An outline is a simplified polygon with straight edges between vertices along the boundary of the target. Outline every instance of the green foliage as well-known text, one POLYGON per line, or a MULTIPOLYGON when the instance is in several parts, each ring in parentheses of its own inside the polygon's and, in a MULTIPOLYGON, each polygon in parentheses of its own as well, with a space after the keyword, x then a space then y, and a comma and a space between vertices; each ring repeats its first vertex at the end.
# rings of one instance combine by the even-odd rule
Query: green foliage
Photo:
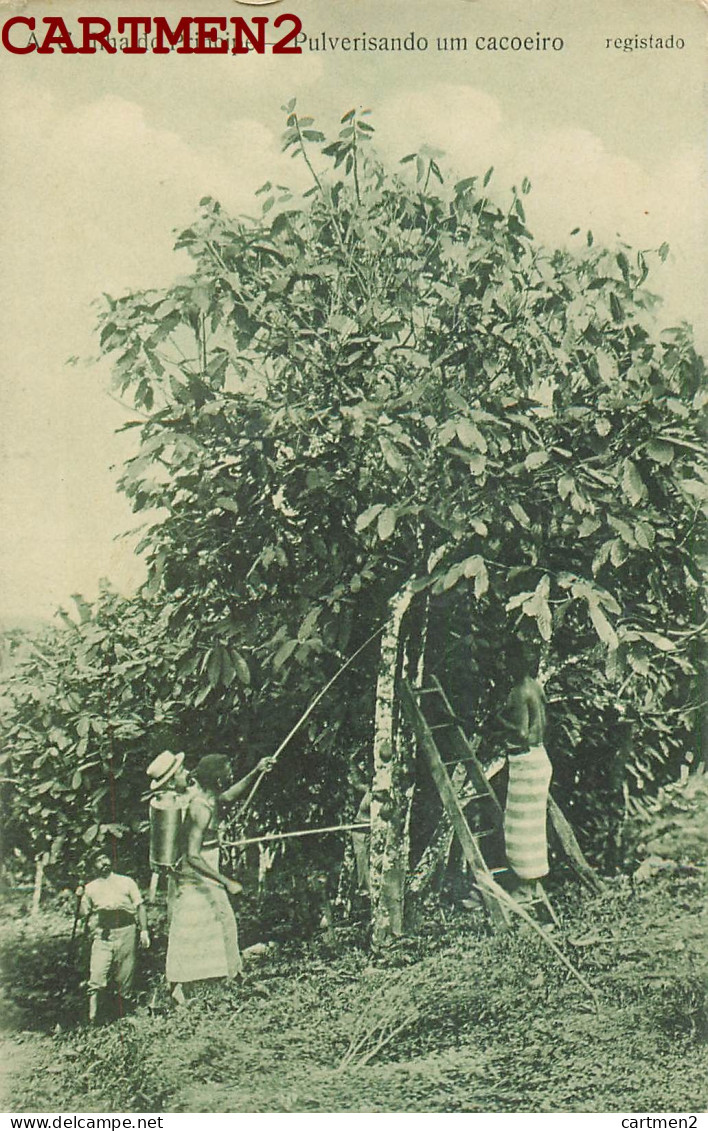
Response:
POLYGON ((661 871, 661 861, 668 867, 686 867, 689 871, 696 866, 703 868, 708 861, 708 830, 704 816, 708 799, 708 779, 702 771, 662 789, 655 797, 644 798, 644 804, 628 823, 625 836, 626 846, 632 865, 650 856, 661 871))
POLYGON ((64 1026, 76 1024, 86 1013, 86 995, 81 983, 83 974, 76 959, 87 957, 87 945, 82 936, 77 937, 72 948, 70 941, 71 915, 70 901, 63 908, 34 918, 28 918, 25 910, 17 910, 16 917, 4 920, 0 926, 0 953, 2 957, 2 991, 8 1019, 20 1021, 22 1028, 49 1031, 57 1024, 64 1026))
POLYGON ((47 629, 10 671, 3 688, 4 748, 1 765, 10 782, 4 788, 6 841, 27 859, 43 855, 47 864, 58 866, 58 876, 79 872, 89 852, 107 839, 121 841, 117 858, 126 869, 145 866, 144 836, 145 808, 139 799, 146 789, 145 767, 149 759, 172 740, 182 705, 175 698, 174 669, 185 643, 178 633, 167 639, 159 608, 140 599, 126 600, 105 589, 94 606, 76 597, 77 618, 63 614, 63 626, 47 629))
MULTIPOLYGON (((706 373, 685 325, 657 331, 654 296, 647 288, 653 253, 597 246, 591 236, 568 249, 544 249, 526 227, 527 180, 503 201, 492 195, 490 174, 449 183, 433 150, 409 155, 395 171, 376 158, 367 112, 349 111, 331 140, 287 104, 284 149, 307 165, 313 185, 303 196, 268 181, 260 191, 261 215, 236 219, 205 197, 198 218, 176 241, 193 258, 193 272, 171 287, 106 300, 101 319, 101 347, 113 361, 116 386, 140 411, 138 451, 125 467, 121 489, 150 522, 142 543, 151 576, 134 615, 147 620, 136 669, 113 653, 110 639, 76 645, 78 704, 61 707, 56 725, 66 745, 46 741, 56 707, 20 695, 12 740, 32 781, 32 811, 65 833, 75 793, 87 835, 114 820, 96 800, 111 761, 127 781, 161 727, 152 707, 174 721, 181 746, 244 742, 248 759, 272 750, 324 682, 385 617, 388 599, 413 578, 420 602, 431 599, 427 669, 440 672, 491 754, 499 749, 491 719, 504 693, 504 643, 519 634, 542 647, 552 708, 552 747, 557 781, 602 846, 638 794, 674 777, 692 753, 701 590, 696 550, 707 486, 698 421, 706 373), (51 781, 30 761, 32 743, 61 772, 51 781), (90 791, 72 781, 92 772, 90 791), (120 699, 127 682, 138 702, 120 699)), ((348 764, 368 751, 374 706, 374 649, 310 720, 270 778, 262 813, 274 827, 339 815, 351 800, 348 764)), ((80 641, 92 627, 70 630, 80 641)))
MULTIPOLYGON (((517 189, 503 207, 489 195, 490 173, 448 185, 431 151, 404 157, 400 173, 383 168, 367 145, 373 128, 355 111, 344 115, 338 138, 329 141, 289 103, 284 148, 305 161, 314 182, 303 198, 267 183, 259 218, 234 220, 211 198, 202 202, 202 217, 177 240, 195 259, 194 275, 174 288, 111 301, 103 316, 102 345, 115 359, 116 381, 151 418, 141 429, 141 445, 122 482, 137 511, 160 506, 162 516, 145 537, 153 592, 162 599, 168 624, 194 628, 191 665, 201 685, 193 701, 215 712, 248 710, 267 729, 274 705, 289 716, 384 614, 387 600, 409 577, 432 596, 432 629, 455 608, 457 631, 470 639, 464 662, 480 670, 485 636, 529 635, 545 647, 558 744, 569 759, 560 776, 581 792, 618 790, 622 811, 633 793, 676 773, 691 744, 699 591, 697 532, 707 481, 698 426, 705 370, 685 326, 655 331, 655 298, 646 287, 652 254, 598 247, 590 238, 577 250, 547 250, 533 241, 517 189), (618 771, 617 711, 633 732, 634 751, 618 771)), ((359 683, 330 703, 329 732, 365 744, 373 700, 359 683)), ((498 699, 503 677, 498 646, 485 669, 483 695, 498 699)), ((464 672, 451 673, 464 694, 464 672)))

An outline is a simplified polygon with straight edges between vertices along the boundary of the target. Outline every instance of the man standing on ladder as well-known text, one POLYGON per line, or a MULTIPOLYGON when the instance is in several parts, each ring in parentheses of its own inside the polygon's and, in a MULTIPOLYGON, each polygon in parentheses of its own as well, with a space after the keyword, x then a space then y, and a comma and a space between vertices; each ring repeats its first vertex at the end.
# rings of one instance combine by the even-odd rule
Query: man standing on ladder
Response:
POLYGON ((541 686, 531 673, 534 668, 528 645, 518 639, 510 650, 508 666, 513 682, 501 719, 506 731, 510 749, 508 755, 509 776, 504 828, 507 859, 520 884, 514 896, 519 900, 532 900, 537 893, 538 881, 549 872, 546 822, 549 788, 553 770, 544 745, 545 725, 545 705, 541 686))

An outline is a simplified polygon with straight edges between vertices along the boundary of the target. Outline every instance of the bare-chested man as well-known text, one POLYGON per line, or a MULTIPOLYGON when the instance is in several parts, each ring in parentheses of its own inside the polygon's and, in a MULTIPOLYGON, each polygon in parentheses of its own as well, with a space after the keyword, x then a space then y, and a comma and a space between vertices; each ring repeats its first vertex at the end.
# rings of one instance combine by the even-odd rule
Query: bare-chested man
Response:
POLYGON ((508 754, 509 778, 504 827, 508 862, 519 881, 520 895, 534 889, 537 881, 549 872, 546 827, 546 813, 552 769, 544 744, 546 715, 543 693, 538 681, 531 675, 532 663, 528 648, 519 642, 509 656, 508 666, 514 682, 503 712, 502 723, 506 730, 510 748, 508 754))

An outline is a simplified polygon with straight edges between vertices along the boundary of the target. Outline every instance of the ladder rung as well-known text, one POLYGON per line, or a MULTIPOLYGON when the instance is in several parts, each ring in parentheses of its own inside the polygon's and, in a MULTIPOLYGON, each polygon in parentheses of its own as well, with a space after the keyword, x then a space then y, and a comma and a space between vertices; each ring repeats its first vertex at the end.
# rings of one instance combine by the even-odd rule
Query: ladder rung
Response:
POLYGON ((500 831, 495 827, 490 828, 482 830, 478 832, 471 830, 472 834, 474 838, 480 838, 489 836, 494 834, 500 831))
MULTIPOLYGON (((475 758, 471 756, 467 757, 460 757, 450 760, 443 762, 443 765, 455 765, 466 762, 475 761, 475 758)), ((491 793, 491 787, 490 790, 491 793)))
POLYGON ((463 793, 459 798, 460 803, 465 807, 474 800, 489 799, 489 794, 485 792, 483 793, 477 793, 467 796, 463 793))
POLYGON ((436 694, 441 694, 441 690, 438 688, 423 688, 421 689, 414 689, 414 694, 418 697, 425 695, 436 694))
POLYGON ((541 896, 535 897, 530 900, 516 900, 512 892, 510 894, 511 898, 522 908, 530 907, 534 907, 538 905, 548 906, 547 900, 541 896))
POLYGON ((493 875, 505 874, 509 872, 510 870, 508 866, 501 867, 490 869, 490 873, 493 875))
POLYGON ((428 729, 431 731, 439 730, 442 729, 457 725, 455 722, 448 722, 444 723, 436 724, 432 725, 428 724, 428 729))

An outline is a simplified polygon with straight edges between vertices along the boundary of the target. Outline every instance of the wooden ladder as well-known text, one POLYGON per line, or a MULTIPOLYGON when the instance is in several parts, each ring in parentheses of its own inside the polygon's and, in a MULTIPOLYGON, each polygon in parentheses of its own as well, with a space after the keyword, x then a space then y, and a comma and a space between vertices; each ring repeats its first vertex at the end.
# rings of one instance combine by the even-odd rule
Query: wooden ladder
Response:
MULTIPOLYGON (((404 713, 413 729, 420 748, 425 756, 444 808, 472 873, 484 907, 493 925, 498 928, 507 928, 511 917, 507 902, 496 898, 490 889, 489 881, 510 873, 503 847, 503 812, 495 792, 437 677, 433 676, 429 686, 415 690, 406 679, 401 681, 401 699, 404 713), (447 766, 466 765, 465 788, 461 796, 453 784, 447 766), (473 804, 474 810, 469 820, 465 814, 473 804)), ((521 904, 526 911, 544 909, 551 922, 558 925, 558 919, 540 881, 534 898, 521 904)), ((513 893, 507 893, 508 901, 515 903, 513 893)))

